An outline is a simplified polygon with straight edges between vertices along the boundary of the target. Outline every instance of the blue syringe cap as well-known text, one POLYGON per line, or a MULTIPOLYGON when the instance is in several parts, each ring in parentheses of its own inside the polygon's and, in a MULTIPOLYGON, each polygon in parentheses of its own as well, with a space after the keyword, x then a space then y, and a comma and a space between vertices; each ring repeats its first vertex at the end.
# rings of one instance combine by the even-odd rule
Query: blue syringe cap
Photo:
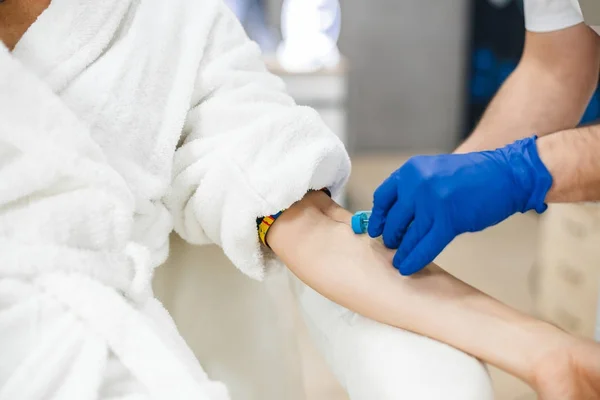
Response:
POLYGON ((371 213, 370 211, 360 211, 355 213, 351 219, 351 225, 352 229, 355 234, 363 234, 367 232, 368 225, 368 221, 371 213))

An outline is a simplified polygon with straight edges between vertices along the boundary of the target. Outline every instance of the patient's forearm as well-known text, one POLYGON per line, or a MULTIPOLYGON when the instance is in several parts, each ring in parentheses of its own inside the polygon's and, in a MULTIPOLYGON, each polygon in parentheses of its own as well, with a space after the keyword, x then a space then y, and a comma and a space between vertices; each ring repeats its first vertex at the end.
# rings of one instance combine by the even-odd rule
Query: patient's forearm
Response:
POLYGON ((365 235, 354 235, 347 223, 351 215, 346 211, 336 206, 323 194, 315 192, 283 213, 271 229, 268 239, 272 248, 294 273, 308 285, 333 301, 374 320, 418 333, 452 345, 531 383, 531 368, 537 359, 565 339, 561 332, 554 328, 517 312, 433 266, 413 277, 402 277, 390 264, 394 253, 365 235))

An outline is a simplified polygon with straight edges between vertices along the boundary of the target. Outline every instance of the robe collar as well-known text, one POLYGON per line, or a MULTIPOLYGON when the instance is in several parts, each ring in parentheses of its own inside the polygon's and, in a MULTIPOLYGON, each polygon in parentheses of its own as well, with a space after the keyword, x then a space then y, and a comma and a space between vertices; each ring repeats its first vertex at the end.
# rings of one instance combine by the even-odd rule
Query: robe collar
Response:
POLYGON ((114 38, 130 8, 138 0, 52 0, 48 7, 29 28, 14 48, 12 54, 17 59, 40 78, 50 85, 55 92, 59 91, 67 85, 69 81, 82 72, 104 52, 114 38))

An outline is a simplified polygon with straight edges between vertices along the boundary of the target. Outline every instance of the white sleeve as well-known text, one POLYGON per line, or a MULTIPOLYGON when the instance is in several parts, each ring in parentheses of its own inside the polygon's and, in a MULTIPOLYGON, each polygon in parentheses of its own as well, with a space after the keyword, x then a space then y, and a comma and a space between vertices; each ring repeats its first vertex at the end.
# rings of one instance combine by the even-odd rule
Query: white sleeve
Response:
POLYGON ((190 110, 184 129, 184 139, 175 156, 172 188, 166 202, 174 217, 176 231, 188 242, 199 244, 210 242, 220 245, 233 263, 243 272, 256 279, 263 279, 267 261, 273 260, 272 253, 258 242, 257 217, 272 215, 298 201, 311 189, 329 188, 335 196, 346 182, 350 168, 349 158, 343 144, 326 126, 314 110, 297 106, 285 92, 283 82, 267 71, 261 59, 259 47, 247 38, 241 26, 227 7, 219 1, 219 10, 210 30, 194 93, 196 106, 190 110))
POLYGON ((555 31, 570 27, 580 23, 584 21, 580 6, 577 0, 524 0, 525 25, 527 30, 533 32, 546 32, 555 31))

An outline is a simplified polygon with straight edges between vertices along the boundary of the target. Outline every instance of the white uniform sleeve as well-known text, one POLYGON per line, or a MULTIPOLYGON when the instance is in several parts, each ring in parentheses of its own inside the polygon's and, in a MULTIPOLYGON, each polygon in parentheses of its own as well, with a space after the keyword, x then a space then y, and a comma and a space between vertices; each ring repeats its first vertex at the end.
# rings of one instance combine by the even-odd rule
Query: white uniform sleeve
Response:
POLYGON ((166 201, 175 219, 175 230, 187 241, 198 244, 213 242, 221 246, 226 254, 239 269, 253 278, 262 280, 268 260, 273 260, 272 254, 258 240, 256 218, 274 214, 299 200, 311 189, 329 188, 334 194, 342 188, 349 174, 350 162, 343 144, 326 126, 314 110, 297 106, 285 92, 283 82, 268 72, 262 62, 258 46, 247 38, 241 26, 226 6, 219 3, 219 10, 210 31, 194 94, 197 104, 189 113, 184 130, 184 141, 176 152, 172 190, 166 201))
POLYGON ((524 0, 525 25, 527 30, 533 32, 546 32, 555 31, 570 27, 580 23, 584 21, 580 6, 577 0, 524 0))

